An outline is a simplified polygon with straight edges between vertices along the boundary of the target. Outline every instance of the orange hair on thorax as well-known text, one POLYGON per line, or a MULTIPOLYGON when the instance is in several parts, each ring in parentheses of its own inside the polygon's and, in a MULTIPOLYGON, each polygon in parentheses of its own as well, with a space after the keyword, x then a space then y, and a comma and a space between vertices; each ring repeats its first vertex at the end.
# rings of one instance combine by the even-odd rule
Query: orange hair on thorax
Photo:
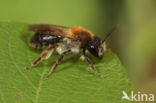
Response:
POLYGON ((76 37, 81 35, 85 35, 91 37, 92 40, 94 37, 93 33, 90 31, 81 27, 75 27, 71 29, 72 36, 76 37))

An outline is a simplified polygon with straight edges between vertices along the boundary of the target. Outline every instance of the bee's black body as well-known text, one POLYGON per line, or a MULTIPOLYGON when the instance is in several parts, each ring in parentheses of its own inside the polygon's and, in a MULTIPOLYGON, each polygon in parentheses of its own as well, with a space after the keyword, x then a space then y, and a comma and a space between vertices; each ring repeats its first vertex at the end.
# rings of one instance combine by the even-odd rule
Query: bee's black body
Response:
POLYGON ((52 33, 50 34, 45 34, 37 33, 31 38, 30 43, 31 44, 35 44, 31 46, 34 46, 34 48, 39 48, 40 49, 49 45, 52 45, 63 41, 63 37, 54 35, 52 33))

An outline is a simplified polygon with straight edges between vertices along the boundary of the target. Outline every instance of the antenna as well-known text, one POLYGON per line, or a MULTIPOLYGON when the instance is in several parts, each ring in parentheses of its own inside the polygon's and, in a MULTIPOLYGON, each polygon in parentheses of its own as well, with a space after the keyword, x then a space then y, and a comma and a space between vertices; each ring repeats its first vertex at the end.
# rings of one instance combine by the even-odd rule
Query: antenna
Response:
POLYGON ((102 42, 103 42, 115 31, 119 26, 119 24, 116 24, 106 36, 103 40, 102 42))

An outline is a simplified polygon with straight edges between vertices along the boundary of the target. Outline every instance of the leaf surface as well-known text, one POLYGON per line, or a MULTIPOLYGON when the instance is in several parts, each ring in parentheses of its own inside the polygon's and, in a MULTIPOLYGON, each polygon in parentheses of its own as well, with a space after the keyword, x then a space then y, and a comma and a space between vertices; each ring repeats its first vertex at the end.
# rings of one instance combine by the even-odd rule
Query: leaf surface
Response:
POLYGON ((95 58, 91 58, 94 60, 96 68, 103 77, 103 78, 97 77, 85 61, 79 60, 77 55, 66 56, 63 61, 49 79, 45 79, 52 65, 59 56, 55 53, 51 58, 41 63, 37 66, 30 70, 24 70, 24 68, 32 63, 39 56, 41 51, 38 51, 28 46, 28 41, 33 33, 27 30, 28 25, 21 23, 14 23, 8 22, 10 23, 0 23, 0 103, 128 103, 131 101, 125 100, 121 100, 122 95, 123 97, 122 91, 126 91, 126 93, 130 94, 131 86, 128 80, 125 68, 121 64, 119 59, 114 53, 110 52, 106 52, 104 58, 101 60, 96 60, 95 58))

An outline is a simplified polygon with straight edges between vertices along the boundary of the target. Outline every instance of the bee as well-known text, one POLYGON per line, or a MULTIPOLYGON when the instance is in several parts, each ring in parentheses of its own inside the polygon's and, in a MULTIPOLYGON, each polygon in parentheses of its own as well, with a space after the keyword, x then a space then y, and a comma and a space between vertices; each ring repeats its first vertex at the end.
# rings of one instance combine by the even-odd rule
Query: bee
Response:
POLYGON ((90 31, 81 27, 72 27, 74 28, 61 26, 56 25, 44 24, 34 24, 29 26, 29 30, 35 32, 35 33, 31 38, 29 42, 30 46, 37 49, 43 49, 42 53, 41 53, 39 58, 38 58, 29 66, 25 68, 26 70, 30 69, 38 64, 43 60, 45 60, 49 58, 52 54, 55 51, 53 50, 57 51, 60 56, 59 57, 54 64, 51 69, 48 75, 47 74, 47 78, 54 72, 57 67, 61 62, 63 60, 64 56, 69 54, 70 53, 79 53, 82 48, 84 58, 93 70, 97 76, 101 77, 101 76, 98 72, 93 64, 92 60, 89 57, 87 53, 87 52, 99 59, 102 59, 106 50, 105 43, 105 41, 112 33, 118 26, 119 25, 114 26, 111 30, 106 36, 103 40, 96 36, 90 31))

